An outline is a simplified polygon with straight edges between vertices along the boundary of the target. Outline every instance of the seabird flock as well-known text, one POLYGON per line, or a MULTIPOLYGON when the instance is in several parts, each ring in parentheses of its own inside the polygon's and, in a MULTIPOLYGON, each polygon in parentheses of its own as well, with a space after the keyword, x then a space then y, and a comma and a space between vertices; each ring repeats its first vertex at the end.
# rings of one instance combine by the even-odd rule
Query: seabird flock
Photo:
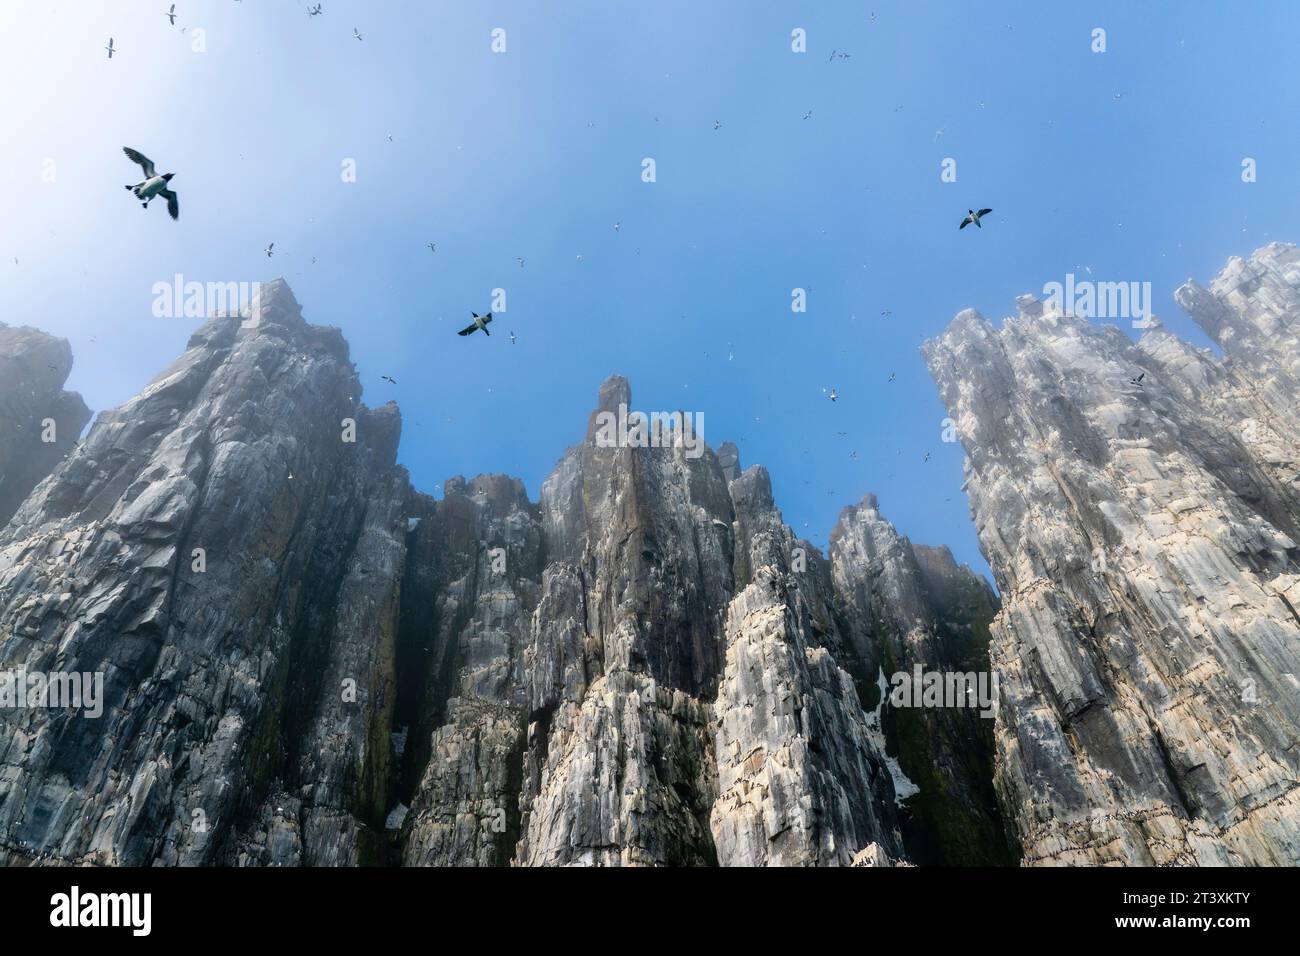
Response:
MULTIPOLYGON (((145 177, 141 182, 126 186, 147 210, 150 200, 160 198, 165 201, 171 218, 176 221, 179 216, 178 195, 169 187, 174 173, 158 174, 153 161, 135 148, 122 147, 128 158, 140 166, 145 177)), ((457 332, 460 337, 467 337, 480 330, 487 336, 491 336, 487 325, 494 320, 490 311, 483 316, 471 311, 472 323, 457 332)), ((992 208, 969 209, 959 226, 959 231, 972 224, 982 230, 982 218, 992 212, 992 208)), ((322 3, 307 6, 307 17, 314 18, 323 15, 322 3)), ((834 49, 830 55, 829 61, 849 59, 852 54, 834 49)), ((176 5, 172 3, 165 15, 172 26, 176 23, 176 5)), ((105 49, 110 60, 117 51, 111 36, 105 49)), ((1142 388, 1144 373, 1131 380, 1132 385, 1142 388)), ((274 245, 272 241, 264 251, 268 258, 273 257, 274 245)), ((353 27, 352 37, 359 41, 363 39, 358 27, 353 27)), ((838 399, 837 391, 832 388, 828 396, 833 403, 838 399)), ((716 119, 711 126, 716 131, 721 130, 723 123, 716 119)), ((395 379, 386 375, 381 378, 393 386, 397 384, 395 379)), ((425 243, 431 252, 437 253, 436 242, 425 243)), ((813 110, 809 109, 802 117, 806 121, 812 117, 813 110)), ((525 266, 523 257, 515 257, 521 269, 525 266)), ((515 333, 509 331, 512 346, 516 341, 515 333)), ((615 222, 613 228, 618 234, 621 223, 615 222)), ((936 134, 936 139, 944 133, 941 128, 936 134)), ((893 382, 896 378, 892 373, 888 381, 893 382)), ((927 452, 924 460, 928 461, 931 455, 927 452)), ((576 261, 581 262, 583 257, 579 254, 576 261)), ((889 314, 887 309, 882 315, 889 314)))

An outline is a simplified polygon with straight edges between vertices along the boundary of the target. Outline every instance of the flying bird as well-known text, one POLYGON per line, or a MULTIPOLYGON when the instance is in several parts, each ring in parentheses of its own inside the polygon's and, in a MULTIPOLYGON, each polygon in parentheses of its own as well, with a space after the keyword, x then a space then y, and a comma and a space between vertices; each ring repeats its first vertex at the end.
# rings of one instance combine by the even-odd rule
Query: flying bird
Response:
POLYGON ((524 267, 524 262, 525 260, 521 257, 516 257, 516 261, 517 261, 521 269, 524 267))
POLYGON ((836 389, 832 388, 828 396, 831 401, 834 402, 837 400, 837 396, 836 389))
POLYGON ((487 335, 491 336, 487 326, 492 320, 492 313, 490 312, 484 316, 480 316, 472 311, 473 323, 464 329, 460 330, 457 334, 461 336, 467 336, 480 329, 487 335))
POLYGON ((715 120, 713 127, 714 130, 719 130, 722 125, 719 121, 715 120))
POLYGON ((1143 380, 1145 376, 1145 372, 1143 372, 1136 377, 1131 379, 1131 384, 1132 384, 1139 388, 1143 388, 1143 380))
POLYGON ((428 242, 426 245, 431 251, 436 254, 436 242, 428 242))
POLYGON ((988 213, 992 212, 992 208, 985 208, 978 211, 968 209, 968 216, 964 218, 959 226, 959 230, 972 223, 982 229, 981 218, 988 213))
POLYGON ((396 380, 390 376, 386 375, 382 375, 381 379, 393 385, 397 384, 396 380))
POLYGON ((896 373, 891 372, 891 373, 887 381, 891 383, 896 380, 896 373))
POLYGON ((143 201, 142 208, 147 208, 149 201, 156 197, 160 197, 166 201, 169 214, 173 220, 178 219, 179 212, 177 194, 168 188, 174 173, 158 174, 152 161, 137 150, 123 146, 123 150, 129 159, 141 166, 145 177, 143 181, 134 185, 127 184, 125 188, 133 192, 135 196, 143 201))
POLYGON ((265 250, 265 253, 268 258, 272 257, 273 255, 274 242, 271 242, 265 250))
POLYGON ((512 330, 510 332, 510 339, 512 345, 516 344, 516 337, 512 330))
POLYGON ((307 11, 309 17, 314 17, 319 15, 322 13, 321 4, 317 3, 314 7, 309 7, 307 11))
POLYGON ((354 27, 354 32, 353 34, 354 38, 360 41, 363 39, 359 32, 358 28, 354 27))
POLYGON ((802 120, 806 120, 812 117, 814 112, 811 108, 808 112, 803 115, 802 120))
POLYGON ((170 25, 175 26, 175 4, 172 4, 169 11, 166 15, 169 19, 170 25))
POLYGON ((107 47, 105 48, 108 54, 110 61, 114 53, 114 47, 113 38, 110 37, 107 47))
POLYGON ((926 452, 923 459, 923 463, 928 462, 931 457, 931 452, 926 452))

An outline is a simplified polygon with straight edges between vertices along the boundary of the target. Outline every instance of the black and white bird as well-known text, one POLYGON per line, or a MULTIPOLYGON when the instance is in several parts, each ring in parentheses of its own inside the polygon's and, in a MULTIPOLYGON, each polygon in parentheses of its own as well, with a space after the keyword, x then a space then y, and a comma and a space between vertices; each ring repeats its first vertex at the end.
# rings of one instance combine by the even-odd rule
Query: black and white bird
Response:
POLYGON ((516 337, 512 330, 510 332, 510 339, 512 345, 516 344, 516 337))
POLYGON ((268 258, 273 257, 274 242, 271 242, 265 250, 264 249, 265 253, 268 258))
POLYGON ((169 19, 169 23, 173 26, 175 25, 175 4, 172 4, 169 11, 166 15, 169 19))
POLYGON ((322 14, 321 4, 317 3, 314 7, 309 7, 307 11, 309 17, 314 17, 322 14))
POLYGON ((359 32, 358 28, 354 27, 354 32, 353 34, 354 38, 360 41, 363 39, 359 32))
POLYGON ((968 215, 964 218, 959 226, 959 230, 964 228, 968 225, 973 224, 982 229, 981 218, 988 213, 992 212, 992 208, 985 208, 977 211, 968 209, 968 215))
POLYGON ((381 379, 393 385, 397 384, 396 380, 390 376, 386 375, 382 375, 381 379))
POLYGON ((426 244, 430 251, 436 254, 436 242, 429 242, 426 244))
POLYGON ((458 335, 463 336, 467 336, 481 329, 486 335, 491 336, 486 326, 493 320, 491 311, 484 316, 480 316, 472 311, 473 323, 467 327, 459 331, 458 335))
POLYGON ((896 373, 892 372, 891 373, 887 381, 890 383, 894 382, 896 379, 896 373))
POLYGON ((123 146, 123 150, 129 159, 141 166, 145 176, 143 181, 134 185, 127 184, 125 188, 133 192, 135 196, 143 201, 142 204, 145 209, 153 198, 160 197, 166 201, 169 214, 174 220, 178 219, 179 212, 177 194, 168 187, 174 173, 158 174, 152 161, 137 150, 123 146))
POLYGON ((1145 372, 1141 372, 1137 377, 1130 379, 1131 384, 1139 388, 1143 388, 1143 380, 1145 377, 1145 372))
POLYGON ((931 457, 931 452, 926 452, 923 458, 923 464, 929 461, 931 457))
POLYGON ((837 395, 836 391, 833 387, 829 393, 829 399, 834 403, 837 399, 837 395))
POLYGON ((113 38, 110 37, 108 44, 105 49, 106 49, 110 61, 114 53, 114 45, 113 38))

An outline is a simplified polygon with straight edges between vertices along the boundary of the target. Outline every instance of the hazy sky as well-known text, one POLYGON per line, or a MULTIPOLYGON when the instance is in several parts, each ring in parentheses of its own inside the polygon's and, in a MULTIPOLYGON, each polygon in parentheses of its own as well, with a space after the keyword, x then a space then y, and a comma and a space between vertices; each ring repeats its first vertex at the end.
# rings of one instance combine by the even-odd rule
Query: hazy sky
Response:
POLYGON ((840 508, 872 490, 887 517, 917 542, 949 544, 960 559, 984 568, 962 492, 962 449, 939 440, 945 413, 917 350, 966 306, 999 320, 1018 296, 1090 266, 1092 279, 1152 282, 1159 316, 1203 344, 1171 300, 1173 289, 1270 240, 1297 240, 1300 90, 1295 71, 1300 6, 1293 3, 1218 3, 618 2, 323 2, 323 16, 308 18, 305 1, 180 0, 173 28, 163 2, 0 2, 0 181, 0 321, 35 325, 72 340, 76 364, 70 383, 96 411, 123 402, 182 350, 198 319, 152 317, 153 285, 178 273, 195 282, 288 278, 309 322, 342 326, 372 406, 395 398, 406 420, 400 456, 419 488, 435 492, 454 473, 505 472, 522 477, 533 497, 565 447, 580 440, 601 379, 617 372, 631 379, 635 409, 703 412, 707 442, 737 441, 744 464, 766 463, 786 520, 822 545, 840 508), (135 146, 175 173, 182 218, 172 223, 161 204, 144 211, 121 187, 138 179, 120 147, 135 146), (471 310, 487 310, 492 288, 505 288, 508 302, 491 338, 455 336, 471 310), (969 206, 993 206, 983 230, 955 228, 969 206), (806 29, 808 53, 791 52, 792 29, 806 29), (1258 182, 1242 183, 1242 158, 1257 160, 1258 182), (791 312, 793 288, 807 289, 807 313, 791 312), (946 157, 957 160, 957 182, 939 181, 946 157), (1093 28, 1106 29, 1106 53, 1091 52, 1093 28), (492 29, 505 29, 506 52, 492 52, 492 29), (642 182, 644 158, 655 159, 657 182, 642 182), (344 161, 355 161, 356 182, 343 182, 344 161))

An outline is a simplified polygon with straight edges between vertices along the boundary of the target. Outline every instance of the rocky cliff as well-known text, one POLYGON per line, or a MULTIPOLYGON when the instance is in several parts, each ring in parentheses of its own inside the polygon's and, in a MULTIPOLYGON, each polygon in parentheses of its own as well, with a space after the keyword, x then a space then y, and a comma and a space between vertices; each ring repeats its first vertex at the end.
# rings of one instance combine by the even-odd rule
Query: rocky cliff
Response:
POLYGON ((0 322, 0 452, 0 527, 5 524, 32 490, 72 448, 91 414, 79 395, 62 390, 72 367, 72 353, 68 342, 28 327, 11 327, 0 322))
POLYGON ((996 728, 996 784, 1028 863, 1294 865, 1300 861, 1300 529, 1300 250, 1275 244, 1230 264, 1206 289, 1189 282, 1176 299, 1219 346, 1223 357, 1193 348, 1158 326, 1135 342, 1117 327, 1099 326, 1027 297, 999 331, 970 310, 923 350, 967 452, 967 487, 980 538, 1004 600, 992 627, 991 658, 1001 677, 1002 700, 996 728))
POLYGON ((195 333, 185 354, 128 404, 100 415, 86 438, 22 504, 0 538, 0 670, 103 675, 102 709, 0 707, 0 861, 144 865, 885 865, 908 858, 987 862, 1006 852, 987 771, 992 738, 961 721, 894 726, 877 686, 882 669, 914 661, 974 663, 984 652, 993 594, 942 552, 914 549, 881 518, 872 499, 848 511, 829 559, 783 524, 764 468, 742 469, 735 445, 695 454, 684 430, 655 447, 607 446, 597 439, 597 417, 631 405, 629 384, 616 377, 603 384, 584 439, 565 453, 533 503, 519 481, 498 474, 448 480, 439 500, 414 490, 395 459, 401 423, 395 406, 368 410, 341 334, 307 324, 287 285, 264 285, 259 327, 216 318, 195 333), (975 832, 948 850, 944 836, 969 819, 975 832))
POLYGON ((1221 358, 1153 327, 1139 341, 1028 298, 1000 331, 968 311, 924 351, 966 449, 970 504, 1000 595, 941 548, 913 544, 888 523, 872 495, 841 512, 825 556, 783 523, 766 469, 744 465, 735 445, 695 445, 689 418, 648 445, 601 441, 601 419, 633 406, 626 380, 605 381, 580 441, 563 454, 534 502, 520 481, 500 474, 448 480, 439 499, 415 490, 396 461, 401 419, 395 406, 368 409, 341 333, 311 325, 282 281, 264 286, 258 327, 216 318, 196 331, 185 354, 128 404, 102 414, 74 448, 85 407, 63 393, 67 346, 25 329, 0 339, 6 389, 4 483, 25 490, 0 534, 0 862, 120 865, 817 865, 1113 863, 1295 864, 1300 861, 1300 425, 1300 252, 1272 245, 1177 298, 1221 347, 1221 358), (94 707, 15 703, 12 674, 95 675, 103 689, 94 707), (957 699, 920 700, 920 676, 983 675, 999 676, 995 721, 957 699), (59 423, 42 467, 12 452, 37 417, 59 423))

